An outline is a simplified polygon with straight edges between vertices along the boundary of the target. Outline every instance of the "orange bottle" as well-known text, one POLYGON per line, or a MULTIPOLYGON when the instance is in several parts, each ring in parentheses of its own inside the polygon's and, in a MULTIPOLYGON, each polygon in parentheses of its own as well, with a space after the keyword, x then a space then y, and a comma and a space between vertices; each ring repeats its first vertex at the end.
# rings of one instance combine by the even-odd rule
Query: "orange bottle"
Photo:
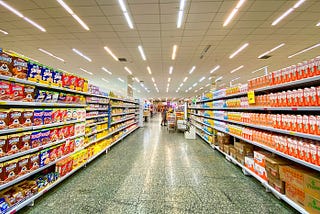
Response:
POLYGON ((302 117, 303 123, 303 132, 309 134, 310 130, 309 116, 307 115, 303 115, 303 119, 302 117))
POLYGON ((317 134, 317 121, 316 116, 312 115, 309 115, 309 127, 310 125, 309 129, 309 133, 315 135, 317 134))

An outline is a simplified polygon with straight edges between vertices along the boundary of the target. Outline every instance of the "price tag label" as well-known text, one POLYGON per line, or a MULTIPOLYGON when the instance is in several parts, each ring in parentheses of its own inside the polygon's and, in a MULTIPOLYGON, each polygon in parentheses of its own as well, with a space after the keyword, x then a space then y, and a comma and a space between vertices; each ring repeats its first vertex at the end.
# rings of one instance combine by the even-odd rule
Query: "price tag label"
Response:
POLYGON ((12 77, 11 78, 10 76, 9 81, 14 81, 16 79, 12 77))
POLYGON ((255 95, 254 91, 248 91, 248 100, 249 104, 254 104, 255 102, 255 95))
POLYGON ((0 105, 7 105, 7 102, 5 101, 0 101, 0 105))

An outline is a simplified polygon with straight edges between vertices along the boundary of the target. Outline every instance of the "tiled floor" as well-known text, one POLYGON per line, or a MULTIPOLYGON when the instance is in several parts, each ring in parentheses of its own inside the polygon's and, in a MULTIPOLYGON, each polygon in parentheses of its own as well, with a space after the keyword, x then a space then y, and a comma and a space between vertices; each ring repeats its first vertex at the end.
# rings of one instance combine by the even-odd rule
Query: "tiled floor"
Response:
POLYGON ((266 193, 263 187, 253 178, 244 176, 239 168, 228 162, 218 151, 214 151, 200 139, 186 141, 182 133, 168 133, 165 127, 161 127, 159 119, 155 118, 147 123, 145 127, 138 130, 122 142, 112 148, 107 155, 102 155, 96 160, 57 187, 35 202, 35 207, 24 209, 23 213, 113 213, 117 214, 124 213, 215 213, 296 213, 292 208, 278 200, 271 193, 266 193))

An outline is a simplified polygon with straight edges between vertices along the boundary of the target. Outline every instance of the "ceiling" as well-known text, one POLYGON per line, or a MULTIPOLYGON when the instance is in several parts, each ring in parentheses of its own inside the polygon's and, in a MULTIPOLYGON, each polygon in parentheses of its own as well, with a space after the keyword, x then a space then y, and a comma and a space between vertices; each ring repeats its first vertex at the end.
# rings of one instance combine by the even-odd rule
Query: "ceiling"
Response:
POLYGON ((276 19, 295 4, 299 0, 247 0, 240 9, 228 26, 223 27, 223 23, 238 2, 234 0, 186 0, 183 19, 181 28, 177 29, 177 20, 179 8, 179 0, 124 0, 135 29, 130 29, 117 0, 67 0, 63 1, 89 26, 90 30, 86 30, 55 0, 6 0, 5 2, 46 29, 46 33, 41 31, 0 5, 0 29, 7 31, 8 35, 0 34, 0 46, 5 49, 13 50, 26 56, 33 58, 46 65, 65 70, 87 78, 93 83, 119 93, 126 91, 126 82, 119 81, 118 76, 127 81, 128 72, 124 69, 125 65, 133 72, 133 76, 139 78, 150 91, 149 93, 136 82, 134 96, 143 98, 188 97, 198 94, 209 88, 208 84, 218 77, 223 76, 222 81, 218 84, 225 83, 228 87, 230 80, 240 77, 235 83, 245 83, 247 79, 264 74, 262 70, 253 74, 252 71, 267 65, 270 71, 288 66, 319 55, 320 47, 288 59, 288 56, 320 42, 320 28, 315 25, 320 22, 320 0, 306 0, 301 6, 275 26, 270 25, 276 19), (265 60, 258 59, 259 55, 282 43, 286 44, 272 53, 270 58, 265 60), (116 61, 104 50, 104 46, 108 46, 117 57, 123 57, 127 59, 127 63, 116 61), (248 47, 233 58, 229 59, 230 55, 245 43, 249 43, 248 47), (66 61, 62 62, 39 51, 38 48, 43 48, 66 61), (73 52, 73 47, 92 59, 91 63, 73 52), (143 61, 138 49, 139 44, 143 47, 147 60, 143 61), (175 60, 171 59, 173 44, 178 46, 175 60), (201 52, 207 45, 212 45, 204 57, 200 59, 201 52), (176 92, 185 77, 189 77, 178 93, 176 92), (221 68, 210 75, 210 71, 219 64, 221 68), (242 69, 231 74, 230 71, 244 64, 242 69), (100 68, 105 67, 114 74, 110 75, 100 68), (186 93, 187 89, 196 82, 199 84, 186 93), (151 77, 154 77, 159 93, 155 89, 151 77), (171 80, 168 93, 166 90, 169 76, 171 80), (93 76, 83 72, 80 68, 92 72, 93 76), (148 74, 147 65, 152 69, 152 75, 148 74), (169 66, 173 66, 173 73, 169 75, 169 66), (197 67, 191 75, 189 71, 193 66, 197 67), (199 82, 201 77, 206 77, 205 81, 199 82), (213 80, 207 79, 214 74, 213 80), (101 79, 108 79, 108 83, 101 79))

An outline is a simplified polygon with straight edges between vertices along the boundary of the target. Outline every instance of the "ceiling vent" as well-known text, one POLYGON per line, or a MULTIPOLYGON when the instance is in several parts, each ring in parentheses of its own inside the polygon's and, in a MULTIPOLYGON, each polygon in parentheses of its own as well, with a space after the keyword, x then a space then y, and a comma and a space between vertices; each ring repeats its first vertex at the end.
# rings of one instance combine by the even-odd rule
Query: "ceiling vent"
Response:
POLYGON ((125 58, 119 58, 117 59, 121 62, 127 62, 127 59, 125 58))
POLYGON ((271 55, 265 55, 259 58, 260 59, 267 59, 271 57, 271 55))

